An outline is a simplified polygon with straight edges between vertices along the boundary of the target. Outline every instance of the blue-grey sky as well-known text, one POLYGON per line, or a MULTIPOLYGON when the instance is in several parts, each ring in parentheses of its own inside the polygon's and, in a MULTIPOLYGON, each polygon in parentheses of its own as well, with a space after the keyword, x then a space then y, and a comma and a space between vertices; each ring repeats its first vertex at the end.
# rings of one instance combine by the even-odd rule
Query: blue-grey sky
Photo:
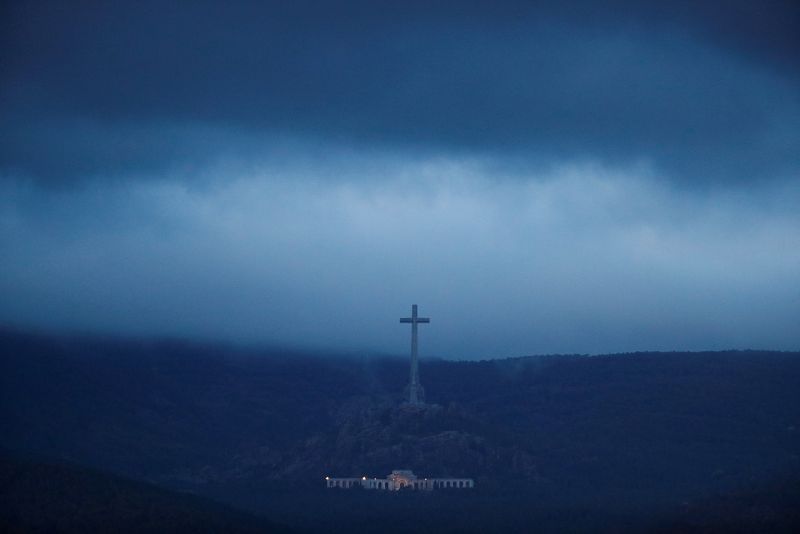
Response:
POLYGON ((409 332, 397 320, 414 301, 433 322, 423 327, 421 350, 426 355, 473 358, 543 353, 740 348, 800 349, 800 6, 795 2, 583 2, 251 2, 5 2, 0 18, 0 323, 21 327, 210 339, 403 353, 409 332))

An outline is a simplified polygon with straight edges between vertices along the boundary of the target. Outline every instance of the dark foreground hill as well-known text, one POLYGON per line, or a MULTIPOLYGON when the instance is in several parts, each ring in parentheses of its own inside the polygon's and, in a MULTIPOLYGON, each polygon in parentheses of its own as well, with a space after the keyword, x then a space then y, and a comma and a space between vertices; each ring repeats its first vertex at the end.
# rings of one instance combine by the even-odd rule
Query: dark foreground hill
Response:
POLYGON ((402 359, 341 357, 281 350, 255 351, 172 342, 54 338, 1 332, 0 446, 28 454, 87 466, 218 499, 293 526, 321 530, 515 530, 658 529, 696 525, 713 529, 723 508, 742 514, 739 525, 776 528, 794 527, 790 511, 800 471, 800 354, 775 352, 645 353, 596 357, 552 356, 477 362, 422 361, 421 372, 431 406, 414 412, 400 405, 408 364, 402 359), (424 476, 472 476, 479 484, 474 492, 427 495, 379 495, 363 492, 324 491, 323 476, 382 476, 395 468, 409 468, 424 476))
POLYGON ((147 483, 137 482, 79 467, 35 462, 4 455, 0 459, 0 531, 7 532, 233 532, 237 533, 290 532, 288 528, 275 525, 264 519, 196 496, 168 491, 147 483))

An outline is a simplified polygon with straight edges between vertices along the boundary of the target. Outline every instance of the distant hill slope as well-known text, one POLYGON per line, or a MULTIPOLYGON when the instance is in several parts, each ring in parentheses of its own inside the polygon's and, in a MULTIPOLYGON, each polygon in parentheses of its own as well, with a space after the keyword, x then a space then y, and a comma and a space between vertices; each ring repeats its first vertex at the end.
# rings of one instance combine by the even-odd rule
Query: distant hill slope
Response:
POLYGON ((750 533, 760 532, 781 533, 779 532, 794 533, 800 532, 800 478, 785 478, 766 485, 744 488, 709 499, 682 506, 680 511, 653 531, 657 532, 750 533))
POLYGON ((289 532, 288 528, 278 526, 265 520, 200 497, 168 491, 152 485, 73 466, 56 465, 0 456, 0 531, 13 532, 233 532, 241 533, 270 532, 289 532))
POLYGON ((421 361, 421 376, 431 406, 416 413, 400 407, 408 363, 402 359, 329 356, 282 350, 251 351, 178 342, 37 336, 0 330, 0 445, 10 449, 94 467, 177 489, 190 489, 260 513, 281 522, 315 528, 346 510, 327 501, 331 494, 320 491, 324 475, 383 476, 393 468, 411 468, 423 476, 464 475, 476 478, 480 494, 537 503, 537 509, 604 510, 606 515, 649 515, 747 486, 800 475, 800 354, 763 351, 529 357, 481 362, 421 361), (304 514, 311 501, 319 505, 315 522, 304 514))

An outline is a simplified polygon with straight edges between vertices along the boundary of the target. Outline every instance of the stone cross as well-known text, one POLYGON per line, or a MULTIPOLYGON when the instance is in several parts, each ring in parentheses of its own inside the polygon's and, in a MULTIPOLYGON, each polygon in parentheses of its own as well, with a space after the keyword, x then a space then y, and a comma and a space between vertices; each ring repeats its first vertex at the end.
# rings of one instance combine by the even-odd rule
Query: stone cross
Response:
POLYGON ((431 323, 429 318, 418 317, 417 312, 417 304, 412 304, 412 316, 400 319, 400 323, 411 323, 412 328, 411 333, 411 359, 410 382, 408 387, 409 399, 409 403, 415 405, 424 403, 424 391, 419 381, 418 362, 418 338, 417 325, 421 323, 431 323))

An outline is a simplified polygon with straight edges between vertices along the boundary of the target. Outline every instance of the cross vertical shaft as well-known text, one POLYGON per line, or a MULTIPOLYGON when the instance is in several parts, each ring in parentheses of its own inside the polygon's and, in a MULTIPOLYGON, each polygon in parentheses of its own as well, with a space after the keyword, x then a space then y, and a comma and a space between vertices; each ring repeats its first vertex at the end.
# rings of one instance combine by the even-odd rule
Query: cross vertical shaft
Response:
POLYGON ((420 404, 424 402, 424 390, 419 382, 418 359, 418 324, 431 322, 429 318, 418 317, 417 305, 413 303, 411 317, 399 319, 401 323, 410 323, 412 328, 411 334, 411 358, 410 379, 408 389, 409 398, 408 402, 411 404, 420 404))

